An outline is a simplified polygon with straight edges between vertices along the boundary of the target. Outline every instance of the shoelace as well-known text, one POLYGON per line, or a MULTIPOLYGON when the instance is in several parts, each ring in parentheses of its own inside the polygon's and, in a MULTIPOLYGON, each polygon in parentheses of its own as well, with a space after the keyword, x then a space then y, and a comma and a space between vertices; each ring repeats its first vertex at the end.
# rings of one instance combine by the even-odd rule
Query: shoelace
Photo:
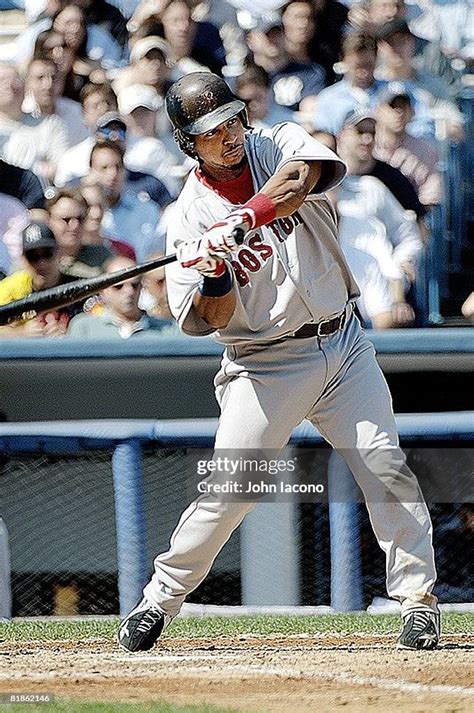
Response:
POLYGON ((136 627, 136 631, 142 633, 147 633, 156 625, 157 621, 156 616, 151 611, 147 611, 144 615, 141 620, 136 627))
POLYGON ((415 612, 413 616, 413 631, 421 631, 425 628, 427 624, 431 622, 431 618, 429 614, 424 612, 415 612))

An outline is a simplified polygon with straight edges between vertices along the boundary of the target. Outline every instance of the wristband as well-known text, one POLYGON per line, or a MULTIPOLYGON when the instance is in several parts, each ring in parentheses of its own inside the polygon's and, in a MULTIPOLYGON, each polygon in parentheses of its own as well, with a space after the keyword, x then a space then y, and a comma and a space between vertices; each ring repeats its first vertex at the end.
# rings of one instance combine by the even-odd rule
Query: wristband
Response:
POLYGON ((272 200, 267 196, 261 193, 257 193, 241 207, 240 211, 245 211, 247 210, 252 220, 251 228, 253 229, 269 223, 276 219, 276 206, 272 200))
POLYGON ((229 270, 225 267, 224 273, 219 277, 211 277, 203 276, 203 277, 199 286, 199 291, 203 296, 210 297, 220 297, 228 294, 232 286, 232 278, 229 270))

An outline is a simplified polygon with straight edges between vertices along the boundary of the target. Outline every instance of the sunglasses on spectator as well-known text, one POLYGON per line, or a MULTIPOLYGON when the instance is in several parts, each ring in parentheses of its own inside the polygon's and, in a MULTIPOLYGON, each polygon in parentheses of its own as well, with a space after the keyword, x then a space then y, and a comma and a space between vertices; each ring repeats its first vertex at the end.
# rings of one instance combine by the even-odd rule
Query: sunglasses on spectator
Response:
POLYGON ((367 127, 362 126, 355 126, 357 133, 362 134, 369 134, 373 136, 375 136, 375 127, 371 127, 369 130, 367 127))
POLYGON ((82 215, 63 216, 59 215, 53 216, 59 219, 68 224, 72 221, 76 220, 80 223, 84 222, 85 221, 87 216, 84 214, 80 214, 82 215))
POLYGON ((110 139, 114 140, 118 139, 124 141, 126 138, 126 130, 122 127, 111 128, 109 127, 103 127, 105 128, 98 129, 96 133, 106 139, 110 139))
POLYGON ((136 282, 127 281, 127 283, 123 283, 115 285, 111 285, 113 289, 118 291, 122 289, 125 285, 126 284, 130 285, 133 289, 140 289, 142 284, 141 281, 134 281, 136 282))
POLYGON ((43 248, 45 249, 32 250, 25 253, 25 257, 28 262, 32 264, 39 262, 42 259, 50 260, 55 256, 56 252, 53 248, 43 248))

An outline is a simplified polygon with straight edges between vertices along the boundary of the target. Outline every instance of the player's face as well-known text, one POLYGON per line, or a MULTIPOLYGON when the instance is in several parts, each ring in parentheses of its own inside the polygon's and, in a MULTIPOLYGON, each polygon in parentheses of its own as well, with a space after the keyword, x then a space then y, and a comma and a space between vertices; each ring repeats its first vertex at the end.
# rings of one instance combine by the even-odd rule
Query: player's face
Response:
POLYGON ((213 169, 228 169, 237 168, 242 162, 245 157, 244 144, 244 134, 245 130, 239 118, 237 116, 230 119, 217 127, 213 130, 201 135, 195 136, 195 149, 200 158, 203 169, 208 171, 212 175, 213 169))

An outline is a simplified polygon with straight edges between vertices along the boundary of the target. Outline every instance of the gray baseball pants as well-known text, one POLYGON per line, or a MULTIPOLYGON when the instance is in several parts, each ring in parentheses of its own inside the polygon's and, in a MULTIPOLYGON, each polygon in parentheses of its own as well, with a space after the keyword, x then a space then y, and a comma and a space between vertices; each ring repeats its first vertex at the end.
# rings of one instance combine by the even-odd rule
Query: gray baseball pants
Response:
MULTIPOLYGON (((293 429, 305 418, 309 419, 329 443, 342 454, 364 495, 373 529, 379 544, 386 556, 386 583, 389 596, 401 602, 403 615, 414 609, 437 609, 437 598, 431 593, 436 579, 430 517, 416 478, 406 464, 404 455, 399 447, 390 394, 384 377, 376 361, 374 348, 361 329, 356 317, 352 316, 342 331, 323 338, 287 339, 271 344, 257 344, 229 348, 215 381, 216 393, 221 409, 215 445, 215 449, 279 449, 285 446, 293 429)), ((205 494, 196 499, 183 513, 170 541, 170 549, 155 559, 155 571, 144 591, 146 598, 172 617, 177 614, 186 596, 196 588, 207 575, 218 553, 255 503, 247 502, 229 502, 225 497, 205 494)))

